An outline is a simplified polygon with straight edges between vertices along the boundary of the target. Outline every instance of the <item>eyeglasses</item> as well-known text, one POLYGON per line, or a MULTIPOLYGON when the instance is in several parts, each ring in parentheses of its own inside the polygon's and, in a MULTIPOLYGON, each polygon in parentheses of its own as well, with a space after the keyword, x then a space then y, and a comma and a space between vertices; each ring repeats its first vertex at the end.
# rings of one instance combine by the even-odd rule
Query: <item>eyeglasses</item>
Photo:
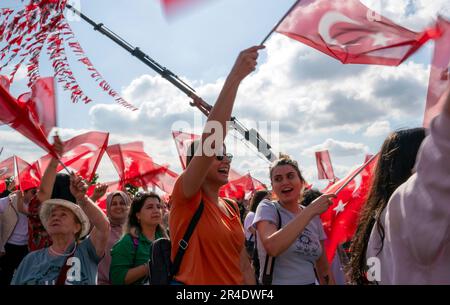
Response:
POLYGON ((219 161, 223 161, 224 157, 226 156, 230 162, 232 161, 233 157, 233 155, 229 153, 224 154, 226 155, 216 155, 216 159, 219 161))

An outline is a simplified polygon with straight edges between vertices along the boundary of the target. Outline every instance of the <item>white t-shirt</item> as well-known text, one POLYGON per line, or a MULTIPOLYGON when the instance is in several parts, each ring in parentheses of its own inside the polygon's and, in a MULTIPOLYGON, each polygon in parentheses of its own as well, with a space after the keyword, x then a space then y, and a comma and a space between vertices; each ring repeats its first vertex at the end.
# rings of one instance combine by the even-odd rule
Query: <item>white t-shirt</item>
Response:
MULTIPOLYGON (((29 244, 28 243, 28 219, 26 215, 21 213, 18 213, 18 221, 15 227, 13 232, 10 237, 7 243, 20 246, 29 244)), ((3 213, 6 209, 9 204, 11 198, 7 197, 3 197, 5 198, 0 198, 0 213, 3 213)))
MULTIPOLYGON (((321 243, 326 237, 320 218, 316 216, 308 223, 303 232, 301 232, 296 240, 282 253, 276 257, 272 284, 277 285, 299 285, 312 284, 316 282, 316 278, 314 268, 315 263, 320 257, 323 251, 321 243)), ((278 227, 278 220, 277 207, 279 210, 282 224, 281 228, 285 226, 296 217, 293 213, 286 209, 277 202, 272 202, 265 198, 258 206, 255 215, 253 225, 256 229, 256 224, 260 221, 269 221, 278 227)), ((266 252, 258 235, 257 245, 261 269, 260 270, 261 276, 263 272, 266 256, 266 252)))
POLYGON ((255 213, 251 211, 249 211, 245 218, 244 223, 245 236, 246 240, 249 240, 252 233, 249 229, 250 227, 251 229, 253 221, 254 219, 255 213))

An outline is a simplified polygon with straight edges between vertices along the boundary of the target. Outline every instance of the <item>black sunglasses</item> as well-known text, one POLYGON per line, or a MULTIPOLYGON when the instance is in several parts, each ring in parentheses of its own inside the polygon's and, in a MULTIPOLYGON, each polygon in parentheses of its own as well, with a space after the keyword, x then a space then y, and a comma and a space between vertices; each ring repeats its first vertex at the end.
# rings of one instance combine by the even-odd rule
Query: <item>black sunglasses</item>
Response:
POLYGON ((216 155, 216 159, 219 161, 222 161, 224 158, 226 156, 230 162, 232 161, 233 157, 234 156, 230 153, 226 153, 225 155, 216 155))

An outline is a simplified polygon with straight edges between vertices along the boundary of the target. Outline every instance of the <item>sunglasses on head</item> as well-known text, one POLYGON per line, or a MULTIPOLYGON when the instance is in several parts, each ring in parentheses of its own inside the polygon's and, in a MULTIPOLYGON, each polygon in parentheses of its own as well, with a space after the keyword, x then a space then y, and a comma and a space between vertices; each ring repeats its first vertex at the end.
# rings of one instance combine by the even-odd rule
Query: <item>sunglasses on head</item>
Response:
POLYGON ((224 158, 226 156, 230 162, 232 161, 233 157, 233 155, 229 153, 224 154, 226 155, 216 155, 216 158, 218 161, 222 161, 224 158))

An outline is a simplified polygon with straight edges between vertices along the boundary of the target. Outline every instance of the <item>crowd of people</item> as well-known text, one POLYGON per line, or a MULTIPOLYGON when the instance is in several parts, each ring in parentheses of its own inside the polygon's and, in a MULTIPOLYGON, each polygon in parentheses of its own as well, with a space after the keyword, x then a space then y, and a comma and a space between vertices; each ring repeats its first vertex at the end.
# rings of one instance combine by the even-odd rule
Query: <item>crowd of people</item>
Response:
MULTIPOLYGON (((153 192, 144 192, 133 195, 123 191, 108 193, 106 214, 94 203, 107 192, 107 185, 98 184, 92 196, 87 195, 87 182, 75 174, 57 174, 58 159, 54 157, 44 173, 39 187, 16 191, 12 184, 0 199, 0 285, 110 285, 141 285, 152 283, 152 254, 155 241, 162 238, 171 240, 171 261, 179 264, 169 275, 170 285, 251 285, 258 284, 271 285, 396 284, 450 284, 450 245, 449 241, 450 201, 450 86, 442 97, 445 101, 442 113, 435 118, 429 131, 419 128, 393 132, 381 147, 370 192, 360 216, 356 232, 347 252, 348 262, 336 256, 338 269, 330 266, 324 251, 325 233, 319 216, 329 208, 335 195, 306 190, 307 184, 296 161, 284 154, 270 166, 271 190, 255 192, 246 208, 246 215, 241 215, 242 206, 234 201, 219 197, 219 188, 227 183, 232 157, 223 143, 240 83, 256 68, 258 53, 264 46, 254 46, 240 53, 205 124, 213 122, 223 128, 205 128, 200 140, 193 142, 189 148, 186 168, 176 181, 169 203, 153 192), (379 267, 374 274, 368 261, 379 260, 379 267), (205 145, 214 133, 221 141, 205 145), (168 227, 162 220, 168 218, 168 227)), ((55 136, 54 149, 60 154, 64 144, 55 136)))

